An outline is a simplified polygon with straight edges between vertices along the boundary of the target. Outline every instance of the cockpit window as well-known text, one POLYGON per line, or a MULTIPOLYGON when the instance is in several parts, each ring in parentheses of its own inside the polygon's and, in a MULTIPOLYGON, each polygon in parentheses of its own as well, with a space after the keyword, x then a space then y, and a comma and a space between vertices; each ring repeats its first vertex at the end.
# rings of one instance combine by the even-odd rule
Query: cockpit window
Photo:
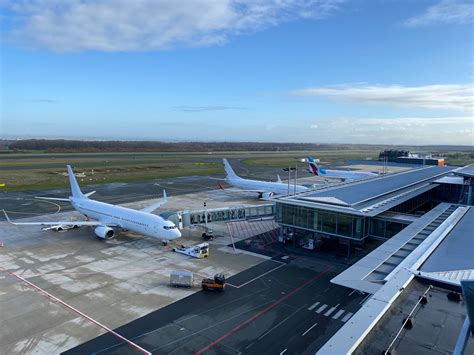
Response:
POLYGON ((169 230, 177 228, 177 227, 173 225, 174 226, 164 226, 162 227, 166 230, 169 230))

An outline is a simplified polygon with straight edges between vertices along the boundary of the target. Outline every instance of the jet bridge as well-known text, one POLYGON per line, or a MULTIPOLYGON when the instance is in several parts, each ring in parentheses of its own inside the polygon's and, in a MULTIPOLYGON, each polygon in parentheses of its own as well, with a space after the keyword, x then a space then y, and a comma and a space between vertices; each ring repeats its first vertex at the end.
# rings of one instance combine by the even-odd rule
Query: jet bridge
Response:
POLYGON ((245 205, 211 209, 189 210, 185 210, 173 212, 168 212, 161 214, 162 217, 175 223, 180 229, 193 226, 206 224, 206 216, 207 218, 207 223, 244 220, 256 218, 271 217, 275 215, 275 203, 268 203, 270 204, 256 205, 245 205))

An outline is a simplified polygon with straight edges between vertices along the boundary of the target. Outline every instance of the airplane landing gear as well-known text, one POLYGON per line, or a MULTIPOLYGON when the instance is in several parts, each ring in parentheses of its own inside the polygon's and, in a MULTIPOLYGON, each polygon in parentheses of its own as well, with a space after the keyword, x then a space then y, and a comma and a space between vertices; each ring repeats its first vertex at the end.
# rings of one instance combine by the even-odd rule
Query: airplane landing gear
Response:
POLYGON ((168 240, 163 240, 162 243, 163 246, 167 246, 169 242, 168 240))

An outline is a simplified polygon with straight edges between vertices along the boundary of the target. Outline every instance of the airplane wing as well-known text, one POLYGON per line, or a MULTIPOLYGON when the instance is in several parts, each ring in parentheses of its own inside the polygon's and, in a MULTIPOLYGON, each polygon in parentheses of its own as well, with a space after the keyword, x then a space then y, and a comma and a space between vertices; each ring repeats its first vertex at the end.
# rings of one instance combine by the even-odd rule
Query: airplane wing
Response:
POLYGON ((45 222, 47 221, 41 222, 14 222, 10 221, 9 223, 13 224, 14 225, 46 225, 50 226, 57 225, 67 225, 88 226, 93 226, 104 225, 104 223, 97 221, 73 221, 69 220, 71 221, 57 221, 45 222))
MULTIPOLYGON (((47 197, 37 196, 34 198, 44 200, 61 201, 65 201, 70 202, 70 200, 69 198, 65 198, 47 197)), ((92 191, 83 195, 85 195, 87 197, 88 197, 95 193, 97 191, 92 191)))
MULTIPOLYGON (((103 222, 95 221, 71 221, 73 220, 65 221, 46 221, 24 222, 12 222, 4 209, 3 212, 7 220, 10 224, 17 225, 45 225, 49 226, 58 225, 67 225, 88 226, 93 226, 104 225, 104 223, 103 222)), ((108 225, 110 224, 105 224, 108 225)))
POLYGON ((95 193, 96 191, 95 190, 88 193, 83 194, 87 197, 88 197, 95 193))
POLYGON ((69 198, 62 198, 46 197, 37 196, 34 198, 44 200, 63 201, 71 202, 69 198))
POLYGON ((238 188, 235 188, 231 190, 223 188, 225 187, 221 185, 223 184, 218 184, 219 189, 225 192, 232 193, 248 193, 248 192, 261 194, 267 192, 263 190, 246 190, 238 188))
POLYGON ((160 207, 164 204, 167 203, 167 195, 165 190, 163 190, 163 198, 158 202, 148 206, 140 210, 140 211, 148 213, 152 213, 152 212, 160 207))

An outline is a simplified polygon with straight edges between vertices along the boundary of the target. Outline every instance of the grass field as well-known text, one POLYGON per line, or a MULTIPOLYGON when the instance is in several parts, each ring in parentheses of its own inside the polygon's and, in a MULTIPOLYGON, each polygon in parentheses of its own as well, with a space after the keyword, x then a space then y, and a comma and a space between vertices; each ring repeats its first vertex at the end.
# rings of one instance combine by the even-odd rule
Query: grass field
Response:
MULTIPOLYGON (((0 184, 6 184, 0 187, 0 191, 7 192, 27 190, 41 190, 68 186, 68 181, 64 173, 66 164, 71 164, 75 166, 75 171, 84 173, 86 177, 78 177, 81 185, 104 183, 138 181, 182 176, 224 174, 221 160, 224 156, 233 159, 238 159, 251 170, 255 168, 281 168, 298 165, 302 167, 304 163, 300 160, 305 158, 307 154, 312 154, 323 162, 330 163, 343 162, 350 159, 361 160, 369 158, 377 161, 379 150, 374 149, 363 149, 359 150, 329 150, 314 152, 291 151, 287 152, 221 152, 212 154, 199 152, 195 153, 85 153, 31 154, 16 154, 0 155, 0 184)), ((469 154, 450 152, 450 157, 447 164, 466 165, 474 162, 469 154)))
POLYGON ((182 176, 218 174, 222 172, 222 166, 219 162, 201 158, 195 159, 191 155, 182 156, 155 154, 139 155, 141 154, 84 154, 22 155, 9 156, 5 159, 0 158, 0 184, 7 184, 0 191, 9 192, 27 190, 40 190, 68 186, 68 181, 65 175, 65 165, 70 164, 74 165, 76 173, 84 173, 86 177, 78 177, 79 182, 83 185, 102 183, 135 181, 182 176))

